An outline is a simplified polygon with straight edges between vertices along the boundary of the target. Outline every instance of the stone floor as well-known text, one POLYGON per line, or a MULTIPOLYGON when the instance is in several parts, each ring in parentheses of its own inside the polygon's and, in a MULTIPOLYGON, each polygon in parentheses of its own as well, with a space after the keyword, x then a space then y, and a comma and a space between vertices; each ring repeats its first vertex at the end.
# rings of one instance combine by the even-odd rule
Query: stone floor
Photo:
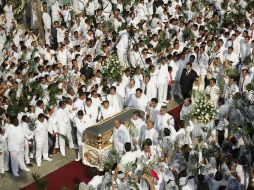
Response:
POLYGON ((64 157, 59 154, 55 155, 50 158, 54 159, 51 162, 45 161, 42 162, 42 165, 39 169, 36 164, 33 164, 33 167, 29 168, 32 170, 30 172, 26 172, 22 171, 19 172, 20 177, 14 177, 11 172, 9 172, 5 173, 3 177, 0 180, 0 190, 18 190, 28 185, 34 181, 32 177, 32 173, 36 173, 40 175, 41 177, 45 176, 50 173, 75 160, 75 151, 72 149, 66 149, 66 156, 64 157))
MULTIPOLYGON (((35 173, 39 174, 41 177, 45 176, 50 173, 73 161, 75 158, 75 151, 72 149, 66 149, 66 156, 62 157, 59 153, 50 158, 54 159, 51 162, 45 161, 42 162, 42 165, 39 169, 36 164, 33 164, 33 167, 29 168, 32 170, 30 172, 26 172, 20 171, 20 176, 18 177, 14 177, 11 172, 9 172, 5 173, 3 177, 1 177, 0 182, 0 190, 18 190, 28 185, 34 181, 31 174, 35 173)), ((183 102, 181 100, 177 100, 175 101, 170 101, 167 105, 168 109, 170 110, 175 108, 180 104, 183 102)))

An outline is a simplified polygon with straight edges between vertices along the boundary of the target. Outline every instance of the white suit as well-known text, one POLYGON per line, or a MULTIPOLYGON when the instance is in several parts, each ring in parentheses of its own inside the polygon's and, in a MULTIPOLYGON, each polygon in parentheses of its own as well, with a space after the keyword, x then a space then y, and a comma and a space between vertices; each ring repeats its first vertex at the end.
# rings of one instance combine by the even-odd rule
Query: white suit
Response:
POLYGON ((77 129, 77 139, 79 148, 78 155, 78 159, 82 158, 83 140, 82 142, 83 136, 83 134, 86 128, 90 126, 89 125, 87 121, 86 121, 84 116, 81 120, 77 117, 75 117, 74 120, 75 125, 77 129))
POLYGON ((0 134, 0 154, 1 152, 0 159, 0 174, 2 174, 9 169, 7 168, 9 167, 7 167, 9 163, 7 162, 6 164, 6 161, 9 161, 8 155, 10 154, 7 151, 7 141, 6 137, 7 139, 6 133, 3 135, 0 134))
POLYGON ((116 114, 117 113, 118 113, 122 111, 123 109, 123 99, 120 95, 116 93, 115 95, 110 95, 112 94, 107 95, 107 100, 109 101, 109 105, 114 108, 116 114))
POLYGON ((118 129, 117 130, 114 126, 113 133, 113 134, 110 140, 113 144, 114 148, 120 153, 124 152, 124 147, 126 142, 130 142, 130 136, 127 128, 126 128, 122 123, 118 129))
POLYGON ((162 65, 159 66, 162 67, 158 70, 157 79, 158 95, 158 100, 161 104, 164 100, 165 102, 167 98, 168 82, 168 77, 169 79, 168 72, 168 65, 166 64, 162 65))
POLYGON ((28 124, 24 122, 22 122, 21 125, 23 128, 25 135, 25 143, 24 141, 25 145, 24 151, 25 157, 25 163, 28 164, 30 163, 29 150, 29 140, 33 139, 33 134, 34 134, 29 128, 28 124))
POLYGON ((39 166, 41 163, 41 161, 42 155, 44 159, 48 159, 48 123, 46 119, 45 118, 43 122, 41 122, 38 120, 37 119, 36 126, 36 130, 35 128, 34 132, 36 147, 36 161, 39 166))
POLYGON ((46 44, 50 45, 50 41, 51 29, 51 18, 49 14, 50 13, 43 12, 42 17, 43 22, 44 26, 45 34, 45 38, 46 44))
MULTIPOLYGON (((66 111, 63 109, 59 108, 56 113, 53 119, 53 120, 52 124, 56 126, 55 128, 57 129, 58 133, 62 135, 67 136, 67 137, 71 142, 72 138, 71 133, 67 133, 68 129, 71 128, 70 124, 70 120, 68 115, 66 111)), ((63 137, 61 136, 59 136, 59 141, 60 151, 63 156, 65 156, 65 141, 63 137)), ((72 144, 73 146, 73 141, 72 144)), ((71 144, 70 145, 71 147, 71 144)))
POLYGON ((6 130, 8 147, 9 153, 10 151, 11 163, 12 171, 15 176, 18 176, 18 172, 19 168, 22 170, 28 170, 25 164, 24 159, 24 142, 25 136, 23 128, 22 129, 21 125, 15 126, 11 124, 10 124, 6 130))

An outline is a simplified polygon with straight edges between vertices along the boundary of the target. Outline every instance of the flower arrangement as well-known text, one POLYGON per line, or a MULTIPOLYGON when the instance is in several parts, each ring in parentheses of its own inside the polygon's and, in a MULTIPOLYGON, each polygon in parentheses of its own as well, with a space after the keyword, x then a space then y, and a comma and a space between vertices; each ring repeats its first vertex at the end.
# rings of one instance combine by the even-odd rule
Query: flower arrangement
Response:
POLYGON ((118 58, 117 54, 113 53, 111 53, 109 59, 109 60, 104 62, 103 75, 106 75, 110 77, 110 79, 114 80, 115 81, 119 81, 120 78, 121 80, 122 74, 124 69, 120 62, 119 58, 118 58))
POLYGON ((194 105, 192 108, 189 112, 187 116, 187 118, 196 120, 198 122, 206 124, 213 120, 215 117, 216 112, 216 108, 215 105, 214 105, 208 101, 205 94, 201 92, 198 95, 197 100, 196 100, 194 105))

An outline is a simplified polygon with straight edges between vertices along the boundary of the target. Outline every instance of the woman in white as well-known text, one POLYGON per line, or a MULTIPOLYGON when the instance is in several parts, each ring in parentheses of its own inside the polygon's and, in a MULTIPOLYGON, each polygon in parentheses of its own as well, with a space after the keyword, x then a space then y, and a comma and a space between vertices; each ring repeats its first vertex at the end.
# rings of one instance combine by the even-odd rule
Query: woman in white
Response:
POLYGON ((20 175, 18 174, 19 168, 25 171, 29 171, 31 170, 27 168, 24 161, 24 142, 25 136, 24 131, 20 124, 19 123, 18 119, 16 116, 12 116, 11 118, 10 116, 10 124, 7 129, 6 131, 7 137, 8 149, 10 153, 11 161, 11 165, 13 174, 16 178, 17 177, 20 175))
POLYGON ((39 114, 38 117, 38 119, 36 123, 36 127, 34 131, 36 147, 36 158, 37 166, 40 167, 41 165, 41 161, 42 155, 44 160, 50 161, 53 160, 48 157, 48 123, 46 119, 44 114, 39 114))
POLYGON ((197 77, 194 82, 192 88, 192 93, 191 98, 192 104, 195 104, 195 102, 197 99, 198 93, 203 92, 204 90, 204 85, 200 78, 201 77, 197 77))
POLYGON ((82 159, 83 142, 83 134, 86 128, 89 127, 89 122, 88 124, 86 117, 85 119, 84 112, 81 110, 79 110, 77 114, 77 117, 74 118, 74 122, 77 129, 77 142, 79 147, 78 152, 77 159, 74 160, 76 161, 80 161, 81 157, 82 159))

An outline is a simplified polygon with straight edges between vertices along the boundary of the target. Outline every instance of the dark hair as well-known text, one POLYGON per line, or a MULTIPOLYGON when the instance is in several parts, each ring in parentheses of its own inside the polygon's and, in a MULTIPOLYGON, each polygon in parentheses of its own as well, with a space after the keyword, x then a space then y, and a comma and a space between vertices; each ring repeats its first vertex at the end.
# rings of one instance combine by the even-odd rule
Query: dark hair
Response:
POLYGON ((83 116, 84 114, 85 113, 81 110, 80 109, 77 113, 78 116, 83 116))
POLYGON ((126 142, 125 144, 125 148, 126 152, 132 151, 131 150, 131 143, 130 142, 126 142))
POLYGON ((152 102, 158 103, 158 99, 156 98, 152 98, 151 101, 152 102))

